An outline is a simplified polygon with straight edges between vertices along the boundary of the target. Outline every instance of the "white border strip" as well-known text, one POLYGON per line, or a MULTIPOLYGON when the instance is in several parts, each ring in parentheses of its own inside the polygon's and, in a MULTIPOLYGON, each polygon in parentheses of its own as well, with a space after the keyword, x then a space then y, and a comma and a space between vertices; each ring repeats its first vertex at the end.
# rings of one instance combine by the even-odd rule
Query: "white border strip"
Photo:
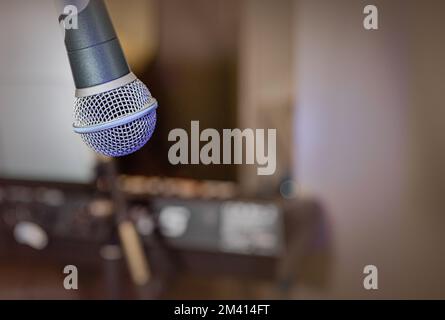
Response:
POLYGON ((77 89, 75 91, 75 97, 84 97, 102 93, 121 87, 137 79, 137 77, 131 72, 126 75, 120 78, 113 80, 112 81, 95 86, 87 88, 77 89))

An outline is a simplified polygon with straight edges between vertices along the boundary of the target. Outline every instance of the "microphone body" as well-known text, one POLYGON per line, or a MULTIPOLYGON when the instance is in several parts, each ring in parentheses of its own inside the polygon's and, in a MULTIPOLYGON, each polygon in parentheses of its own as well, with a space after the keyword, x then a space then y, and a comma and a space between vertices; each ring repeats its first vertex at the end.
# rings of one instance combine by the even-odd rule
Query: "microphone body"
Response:
POLYGON ((156 114, 157 102, 151 95, 147 88, 130 70, 103 0, 57 0, 60 15, 59 20, 65 32, 65 45, 76 89, 75 93, 74 114, 74 131, 80 134, 85 143, 98 153, 114 157, 123 156, 137 151, 151 138, 156 124, 156 114), (77 12, 76 16, 66 14, 66 6, 73 6, 77 12), (65 19, 77 19, 75 27, 65 25, 65 19))

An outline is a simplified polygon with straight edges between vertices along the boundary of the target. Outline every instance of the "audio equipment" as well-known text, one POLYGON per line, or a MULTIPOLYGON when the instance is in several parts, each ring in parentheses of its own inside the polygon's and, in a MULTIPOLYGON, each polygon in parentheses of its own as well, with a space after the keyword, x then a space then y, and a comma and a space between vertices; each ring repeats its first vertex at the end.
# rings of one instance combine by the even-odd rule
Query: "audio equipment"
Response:
MULTIPOLYGON (((62 263, 87 266, 93 268, 123 264, 121 257, 125 255, 129 272, 135 285, 147 284, 143 290, 151 288, 160 282, 167 284, 177 276, 185 274, 195 274, 211 276, 226 276, 271 280, 289 289, 294 281, 294 275, 307 254, 323 244, 322 215, 318 207, 310 202, 273 199, 242 198, 235 191, 233 183, 153 177, 149 178, 126 176, 110 178, 110 172, 103 168, 95 185, 39 182, 0 179, 0 258, 49 259, 62 263), (154 183, 160 188, 151 193, 147 192, 154 183), (112 189, 117 187, 122 193, 112 189)), ((111 284, 121 276, 113 273, 111 284)))
MULTIPOLYGON (((102 187, 103 191, 97 191, 92 185, 30 182, 0 179, 0 229, 11 231, 5 233, 14 237, 17 242, 37 250, 43 250, 55 243, 75 243, 106 244, 113 236, 117 224, 117 231, 132 243, 135 234, 141 238, 146 247, 153 248, 153 239, 158 231, 168 249, 181 251, 209 253, 245 257, 260 257, 276 259, 283 255, 285 246, 284 227, 285 214, 278 203, 233 197, 224 199, 216 198, 211 192, 207 198, 201 190, 201 197, 182 197, 177 195, 173 197, 166 191, 154 197, 149 195, 121 193, 116 192, 117 185, 102 187), (38 237, 31 237, 26 234, 30 230, 34 234, 38 232, 45 235, 38 237), (26 228, 17 234, 17 226, 26 228)), ((203 188, 198 183, 212 184, 208 182, 188 181, 199 189, 203 188)), ((178 190, 186 185, 184 179, 179 179, 178 190)), ((101 165, 109 166, 107 170, 114 170, 111 163, 101 165)), ((117 180, 108 178, 107 183, 116 183, 117 180)), ((121 183, 130 177, 120 177, 121 183)), ((171 179, 167 179, 170 186, 175 183, 171 179)), ((107 171, 106 176, 115 174, 107 171)), ((165 184, 161 178, 158 183, 165 184)))

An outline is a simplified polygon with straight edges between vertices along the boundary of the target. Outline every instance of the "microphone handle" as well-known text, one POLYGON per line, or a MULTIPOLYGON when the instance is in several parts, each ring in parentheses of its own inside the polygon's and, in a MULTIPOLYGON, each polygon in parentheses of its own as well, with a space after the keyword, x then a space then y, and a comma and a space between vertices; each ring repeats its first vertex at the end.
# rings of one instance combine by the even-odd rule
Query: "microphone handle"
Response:
POLYGON ((129 68, 109 15, 107 9, 103 0, 56 0, 56 4, 59 9, 59 23, 65 21, 65 44, 76 88, 81 89, 103 84, 119 78, 131 72, 129 68), (73 16, 67 8, 68 4, 77 8, 77 16, 73 16), (77 18, 77 28, 71 28, 75 25, 71 23, 77 18))

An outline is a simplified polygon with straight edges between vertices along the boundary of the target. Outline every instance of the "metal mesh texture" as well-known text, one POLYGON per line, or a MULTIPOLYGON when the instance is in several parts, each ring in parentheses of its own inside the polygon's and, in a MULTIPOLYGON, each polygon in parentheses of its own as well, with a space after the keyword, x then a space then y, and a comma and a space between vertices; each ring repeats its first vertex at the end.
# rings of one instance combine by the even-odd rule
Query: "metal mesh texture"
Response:
MULTIPOLYGON (((139 80, 134 81, 119 88, 102 93, 85 97, 80 97, 75 99, 74 114, 74 125, 77 127, 88 127, 119 119, 125 120, 125 116, 129 115, 142 110, 147 104, 151 96, 150 92, 144 84, 139 80)), ((139 150, 151 137, 155 128, 156 122, 156 110, 153 111, 133 121, 121 124, 111 128, 89 133, 81 133, 82 138, 87 145, 97 152, 107 156, 115 157, 124 156, 139 150)))

